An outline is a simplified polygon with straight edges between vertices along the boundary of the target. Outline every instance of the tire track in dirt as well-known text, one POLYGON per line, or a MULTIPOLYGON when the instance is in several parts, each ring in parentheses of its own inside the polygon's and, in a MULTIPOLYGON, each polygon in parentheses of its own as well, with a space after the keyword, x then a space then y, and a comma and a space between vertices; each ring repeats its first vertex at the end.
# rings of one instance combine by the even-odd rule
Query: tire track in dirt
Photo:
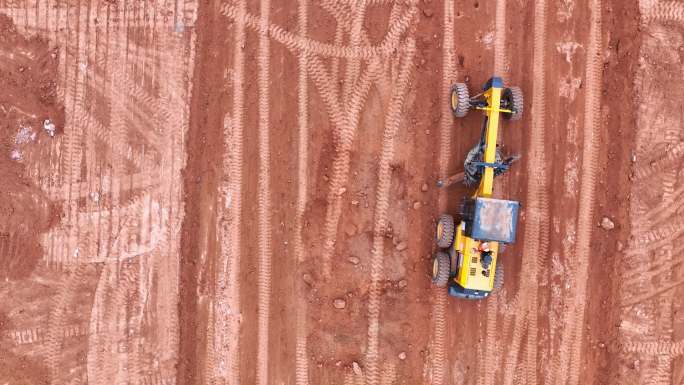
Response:
MULTIPOLYGON (((256 384, 261 385, 269 384, 268 369, 269 337, 271 282, 271 259, 272 255, 271 242, 270 157, 269 77, 270 55, 270 41, 267 29, 259 29, 259 45, 257 58, 258 76, 258 149, 259 159, 257 188, 258 242, 258 301, 257 314, 258 330, 257 341, 256 384)), ((270 8, 270 0, 260 0, 260 24, 269 26, 270 8)))
MULTIPOLYGON (((308 304, 306 300, 306 293, 303 280, 299 278, 303 275, 302 268, 307 258, 303 243, 304 219, 308 195, 309 131, 308 121, 309 117, 308 110, 309 102, 307 64, 308 56, 306 52, 300 52, 298 60, 298 130, 297 169, 297 193, 295 213, 295 229, 293 246, 296 260, 297 272, 293 278, 297 296, 295 314, 295 381, 297 385, 309 385, 309 378, 307 337, 307 320, 308 304)), ((298 0, 298 20, 299 32, 302 38, 306 39, 308 31, 308 0, 298 0)))
MULTIPOLYGON (((286 31, 283 27, 272 24, 265 24, 257 17, 248 13, 244 15, 247 26, 271 37, 276 41, 287 46, 290 50, 305 51, 310 54, 315 55, 319 55, 324 57, 359 58, 368 60, 378 56, 385 56, 390 54, 396 50, 399 44, 399 36, 405 33, 409 25, 408 20, 412 19, 415 12, 414 6, 402 16, 400 21, 395 24, 391 25, 385 38, 380 44, 372 46, 362 46, 358 47, 346 46, 338 46, 309 39, 302 39, 298 36, 286 31)), ((237 16, 235 7, 231 5, 225 5, 221 12, 226 16, 234 20, 237 16)))
MULTIPOLYGON (((439 101, 441 107, 438 168, 439 178, 444 179, 449 176, 449 167, 451 159, 452 117, 448 101, 450 97, 450 87, 456 79, 456 74, 454 50, 454 0, 444 0, 444 22, 442 41, 443 52, 441 93, 439 101)), ((433 299, 431 325, 432 333, 431 340, 433 354, 430 362, 432 373, 431 383, 435 385, 443 385, 447 383, 448 371, 448 358, 446 349, 447 341, 447 321, 446 317, 448 294, 446 289, 433 286, 430 293, 433 299)), ((447 209, 447 193, 444 189, 440 189, 438 199, 438 215, 447 209)))
POLYGON ((532 108, 532 120, 530 130, 529 154, 526 167, 528 176, 526 201, 523 254, 536 259, 534 263, 522 265, 519 284, 519 290, 514 301, 516 307, 523 310, 517 314, 513 325, 512 346, 507 358, 503 380, 504 384, 511 384, 515 380, 519 351, 518 345, 522 343, 523 334, 527 331, 527 343, 523 346, 524 356, 523 374, 527 383, 537 384, 537 358, 537 284, 539 265, 548 248, 548 237, 542 234, 548 230, 543 227, 543 217, 547 215, 548 207, 545 196, 546 192, 545 151, 545 136, 546 104, 545 94, 546 80, 547 5, 546 0, 535 1, 534 26, 532 108))
POLYGON ((602 74, 602 20, 601 16, 602 0, 591 0, 590 5, 590 23, 585 76, 586 88, 585 110, 582 164, 580 180, 579 203, 577 224, 576 253, 577 277, 576 275, 577 289, 574 304, 577 316, 568 327, 574 330, 573 350, 570 362, 569 385, 576 385, 579 381, 581 366, 581 358, 588 279, 588 270, 591 259, 590 245, 592 233, 594 226, 593 220, 596 182, 598 171, 598 135, 600 131, 602 74))
POLYGON ((538 280, 539 272, 545 268, 545 262, 549 249, 549 233, 550 229, 547 178, 547 172, 545 167, 538 167, 538 165, 546 165, 545 145, 546 137, 546 77, 547 15, 548 4, 545 0, 535 4, 535 21, 534 72, 532 116, 532 124, 539 135, 536 139, 535 148, 538 152, 533 164, 528 164, 528 175, 537 175, 537 180, 527 184, 536 186, 533 190, 537 207, 531 210, 539 210, 534 219, 536 228, 534 237, 539 237, 532 242, 538 242, 533 249, 534 260, 531 266, 529 285, 525 290, 529 295, 527 301, 527 328, 528 342, 525 348, 526 354, 526 371, 528 384, 537 384, 538 330, 538 280))
POLYGON ((646 21, 676 22, 684 22, 684 3, 677 1, 658 1, 647 9, 641 17, 646 21))
POLYGON ((668 149, 664 156, 658 159, 654 160, 636 168, 634 172, 636 180, 649 178, 658 175, 662 171, 668 168, 676 167, 680 159, 684 157, 684 142, 679 142, 668 149))
POLYGON ((50 376, 50 383, 58 383, 60 371, 59 358, 59 354, 61 350, 66 313, 69 306, 77 295, 77 287, 82 281, 88 269, 88 265, 79 265, 69 272, 69 276, 64 278, 57 287, 57 298, 48 318, 47 329, 45 333, 46 337, 45 352, 46 359, 50 376))
MULTIPOLYGON (((240 335, 241 309, 240 293, 241 287, 240 278, 242 205, 243 155, 243 133, 245 116, 244 95, 244 70, 245 66, 244 51, 239 48, 244 46, 246 38, 243 18, 239 16, 235 22, 234 52, 232 117, 226 116, 224 120, 223 151, 222 168, 227 174, 220 182, 220 193, 223 203, 219 211, 220 231, 220 251, 216 284, 216 297, 212 312, 214 334, 209 340, 209 352, 206 363, 206 370, 215 383, 240 384, 240 349, 239 338, 234 337, 240 335)), ((242 0, 238 4, 238 15, 243 15, 246 10, 246 2, 242 0)))
POLYGON ((383 273, 385 232, 388 224, 389 197, 392 177, 390 168, 394 155, 394 143, 402 118, 402 112, 406 98, 413 64, 413 57, 415 53, 415 43, 410 37, 401 56, 402 62, 385 118, 385 129, 383 134, 381 151, 378 169, 378 177, 374 215, 373 237, 370 261, 370 282, 368 294, 368 339, 366 359, 367 376, 366 385, 378 385, 380 380, 379 354, 380 314, 380 303, 383 273))
MULTIPOLYGON (((330 275, 330 264, 335 245, 342 204, 341 196, 346 190, 350 164, 351 148, 354 142, 358 126, 363 103, 366 99, 372 83, 376 81, 382 74, 382 64, 378 57, 371 61, 365 71, 358 76, 359 62, 353 60, 348 64, 345 83, 345 89, 341 97, 346 105, 342 129, 334 131, 335 145, 335 154, 333 159, 332 174, 329 183, 325 221, 323 225, 323 245, 321 254, 323 275, 327 280, 330 275), (353 79, 358 79, 355 84, 353 79)), ((415 6, 411 6, 402 16, 395 19, 391 18, 389 28, 386 39, 391 35, 393 30, 405 30, 408 25, 413 23, 413 16, 416 12, 415 6), (402 28, 396 28, 399 24, 402 28)), ((356 9, 352 27, 351 44, 360 44, 362 22, 365 11, 356 9)), ((399 39, 399 34, 394 38, 399 39)))
POLYGON ((351 158, 351 150, 357 131, 364 102, 367 98, 372 85, 381 74, 383 68, 380 61, 374 59, 360 76, 347 99, 349 101, 345 113, 342 117, 342 124, 339 130, 337 143, 332 164, 332 174, 329 181, 329 188, 326 200, 328 204, 326 210, 326 214, 323 226, 323 245, 321 254, 322 274, 325 280, 329 279, 331 258, 336 240, 337 229, 341 212, 341 196, 345 193, 351 158))
POLYGON ((684 354, 684 341, 680 341, 675 342, 671 341, 655 341, 651 342, 633 341, 626 341, 622 343, 622 348, 625 352, 634 353, 638 353, 656 356, 667 356, 671 358, 675 358, 684 354))

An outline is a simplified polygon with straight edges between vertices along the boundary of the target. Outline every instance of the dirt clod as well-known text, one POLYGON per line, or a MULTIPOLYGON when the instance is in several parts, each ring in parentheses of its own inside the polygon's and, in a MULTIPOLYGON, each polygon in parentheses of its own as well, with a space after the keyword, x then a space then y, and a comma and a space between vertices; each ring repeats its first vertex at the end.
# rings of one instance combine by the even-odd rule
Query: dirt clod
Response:
POLYGON ((614 223, 611 219, 607 217, 603 217, 600 223, 600 227, 605 230, 611 230, 615 228, 615 224, 614 223))
POLYGON ((344 309, 346 306, 346 300, 342 298, 337 298, 333 300, 333 307, 337 309, 344 309))
POLYGON ((307 285, 311 286, 314 284, 314 280, 312 276, 310 274, 306 273, 302 275, 302 279, 307 285))
POLYGON ((352 363, 352 369, 355 375, 356 374, 358 376, 364 375, 363 374, 362 370, 359 364, 355 361, 353 362, 352 363))

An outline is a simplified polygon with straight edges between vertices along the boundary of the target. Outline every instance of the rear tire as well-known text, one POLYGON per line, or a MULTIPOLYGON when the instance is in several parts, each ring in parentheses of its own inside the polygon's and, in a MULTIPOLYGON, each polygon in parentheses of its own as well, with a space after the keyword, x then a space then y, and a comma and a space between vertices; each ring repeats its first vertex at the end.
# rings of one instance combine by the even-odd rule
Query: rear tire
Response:
POLYGON ((458 118, 465 117, 470 109, 470 101, 469 92, 466 84, 462 83, 456 83, 452 86, 450 96, 450 105, 453 115, 458 118))
POLYGON ((497 260, 495 271, 494 286, 494 291, 498 291, 503 287, 504 281, 504 272, 503 261, 497 260))
POLYGON ((518 87, 511 87, 504 89, 502 99, 506 101, 508 109, 513 111, 512 113, 504 112, 503 114, 504 118, 512 121, 516 121, 521 119, 523 114, 523 110, 524 100, 522 90, 518 87))
POLYGON ((446 214, 442 214, 439 218, 437 223, 436 232, 436 243, 439 248, 446 248, 452 245, 454 239, 455 225, 453 216, 446 214))
POLYGON ((439 287, 443 287, 447 286, 450 276, 450 257, 445 253, 440 251, 435 254, 433 260, 432 281, 435 285, 439 287))

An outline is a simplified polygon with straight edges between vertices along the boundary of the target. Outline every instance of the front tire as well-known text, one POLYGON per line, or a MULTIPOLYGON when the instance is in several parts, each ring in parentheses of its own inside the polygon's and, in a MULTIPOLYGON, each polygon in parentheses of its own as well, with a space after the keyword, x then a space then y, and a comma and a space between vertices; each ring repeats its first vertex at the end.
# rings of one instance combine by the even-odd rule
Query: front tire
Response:
POLYGON ((441 287, 446 287, 448 283, 450 275, 450 259, 449 255, 441 251, 436 253, 433 259, 432 277, 432 281, 436 286, 441 287))
POLYGON ((455 230, 455 224, 453 216, 446 214, 442 214, 439 218, 437 223, 436 232, 436 243, 439 248, 445 248, 449 247, 453 243, 455 230))
POLYGON ((512 121, 516 121, 521 119, 523 114, 523 110, 524 100, 522 90, 518 87, 511 87, 504 89, 503 93, 502 98, 506 103, 508 108, 514 112, 510 113, 504 112, 503 114, 504 118, 512 121))
POLYGON ((466 84, 462 83, 456 83, 452 86, 450 96, 450 105, 453 115, 458 118, 465 117, 470 109, 470 101, 469 92, 466 84))

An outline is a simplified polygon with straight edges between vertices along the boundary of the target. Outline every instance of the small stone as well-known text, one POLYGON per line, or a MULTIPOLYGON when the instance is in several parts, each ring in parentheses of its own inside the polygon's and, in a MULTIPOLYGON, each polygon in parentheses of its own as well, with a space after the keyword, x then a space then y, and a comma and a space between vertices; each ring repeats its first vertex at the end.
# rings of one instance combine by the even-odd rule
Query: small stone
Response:
POLYGON ((340 366, 342 365, 342 361, 341 360, 337 360, 339 361, 336 361, 335 365, 339 367, 340 366))
POLYGON ((363 374, 360 366, 356 361, 352 362, 352 369, 355 375, 360 376, 363 374))
POLYGON ((310 274, 306 273, 302 275, 302 279, 307 285, 312 286, 314 282, 313 278, 310 274))
POLYGON ((346 300, 345 300, 342 298, 337 298, 333 300, 333 306, 337 309, 344 309, 346 306, 346 300))
POLYGON ((424 10, 423 8, 423 14, 427 17, 432 17, 434 15, 434 11, 433 10, 429 8, 425 8, 424 10))
POLYGON ((606 347, 606 344, 603 342, 599 342, 598 344, 599 348, 603 348, 602 349, 606 347))
POLYGON ((416 200, 413 204, 413 208, 414 210, 418 210, 421 206, 421 202, 417 201, 416 200))
POLYGON ((44 120, 43 127, 50 137, 54 137, 55 135, 56 128, 54 123, 49 119, 45 119, 47 120, 44 120))
POLYGON ((605 230, 611 230, 615 228, 615 225, 613 221, 607 217, 603 217, 600 224, 601 228, 602 228, 605 230))
POLYGON ((357 200, 352 200, 351 203, 353 206, 357 206, 359 205, 359 201, 357 200))
POLYGON ((408 283, 407 280, 403 279, 398 282, 398 287, 403 289, 403 288, 407 287, 408 283))
POLYGON ((620 241, 617 241, 616 246, 617 251, 621 252, 624 248, 624 244, 620 241))
POLYGON ((358 257, 352 256, 347 259, 348 262, 354 265, 358 265, 360 263, 360 259, 358 257))
POLYGON ((402 251, 407 249, 408 247, 408 246, 407 242, 403 241, 397 244, 395 248, 396 248, 397 251, 402 251))
POLYGON ((423 192, 427 192, 428 190, 428 185, 427 183, 423 183, 421 187, 421 191, 423 192))
POLYGON ((338 195, 342 195, 348 190, 344 187, 341 187, 338 191, 338 195))
POLYGON ((401 360, 405 360, 407 358, 407 354, 403 351, 399 353, 398 358, 401 360))
POLYGON ((15 161, 19 161, 22 160, 22 154, 19 150, 15 149, 11 152, 10 157, 11 159, 15 161))

